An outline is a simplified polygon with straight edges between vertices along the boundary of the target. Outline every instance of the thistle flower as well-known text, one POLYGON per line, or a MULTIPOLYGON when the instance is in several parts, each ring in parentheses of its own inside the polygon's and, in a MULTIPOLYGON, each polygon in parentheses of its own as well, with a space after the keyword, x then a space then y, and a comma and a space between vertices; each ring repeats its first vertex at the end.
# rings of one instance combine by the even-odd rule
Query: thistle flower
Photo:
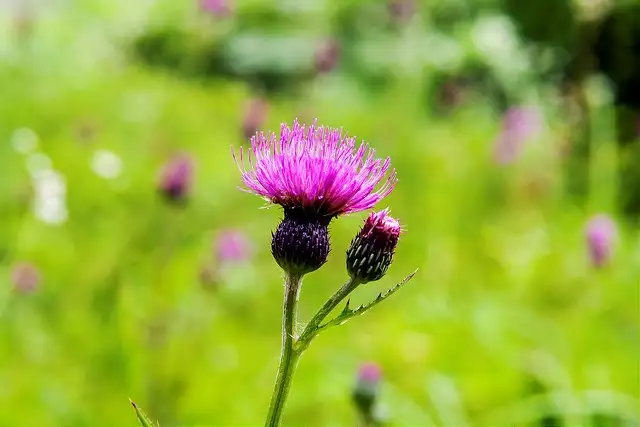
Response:
POLYGON ((399 24, 406 23, 412 17, 415 12, 415 2, 412 0, 389 0, 388 5, 388 11, 391 18, 394 23, 399 24))
POLYGON ((542 119, 538 110, 530 107, 513 107, 508 110, 503 119, 502 130, 494 145, 494 155, 497 163, 502 164, 506 164, 513 163, 520 155, 526 143, 540 132, 542 127, 542 119))
POLYGON ((38 287, 41 281, 41 276, 40 272, 36 266, 30 263, 24 262, 19 262, 14 265, 11 272, 12 281, 15 291, 22 293, 30 293, 35 291, 38 287))
POLYGON ((378 280, 384 276, 392 262, 394 253, 401 231, 400 222, 388 215, 390 211, 386 209, 376 213, 372 212, 366 220, 361 230, 351 243, 346 260, 347 270, 353 280, 362 283, 378 280))
POLYGON ((371 363, 365 363, 359 368, 355 385, 352 396, 354 403, 366 425, 370 424, 374 419, 374 410, 379 391, 381 376, 381 369, 377 364, 371 363))
POLYGON ((231 7, 228 0, 200 0, 199 5, 201 10, 207 13, 209 13, 217 17, 225 17, 231 15, 231 7))
POLYGON ((160 176, 159 189, 170 201, 183 201, 188 193, 190 189, 193 172, 193 164, 191 158, 185 155, 180 155, 168 162, 163 169, 160 176))
POLYGON ((252 248, 251 242, 245 234, 238 230, 233 230, 229 229, 221 232, 217 235, 215 243, 216 247, 216 253, 217 261, 222 263, 235 262, 241 262, 247 259, 251 256, 252 248))
POLYGON ((328 225, 333 217, 369 209, 393 190, 396 180, 395 170, 390 170, 390 159, 376 159, 374 151, 365 143, 356 148, 356 138, 348 138, 341 130, 316 126, 316 122, 306 128, 295 120, 292 128, 282 123, 279 139, 274 133, 254 135, 251 140, 251 148, 248 154, 250 169, 245 168, 242 147, 238 158, 234 157, 242 175, 242 179, 248 191, 261 196, 271 203, 284 207, 284 218, 273 235, 272 252, 277 263, 289 274, 302 275, 318 269, 326 260, 329 250, 328 225))
POLYGON ((616 226, 613 220, 608 215, 600 214, 591 218, 587 223, 586 232, 587 243, 590 259, 593 265, 598 268, 602 267, 608 263, 612 254, 614 240, 617 234, 616 226))
POLYGON ((337 64, 340 54, 340 46, 337 40, 331 39, 322 43, 315 53, 315 67, 317 72, 322 73, 327 73, 333 70, 337 64))
POLYGON ((269 109, 269 104, 267 100, 262 98, 255 98, 248 101, 245 111, 242 127, 243 134, 247 139, 252 137, 263 124, 267 117, 269 109))

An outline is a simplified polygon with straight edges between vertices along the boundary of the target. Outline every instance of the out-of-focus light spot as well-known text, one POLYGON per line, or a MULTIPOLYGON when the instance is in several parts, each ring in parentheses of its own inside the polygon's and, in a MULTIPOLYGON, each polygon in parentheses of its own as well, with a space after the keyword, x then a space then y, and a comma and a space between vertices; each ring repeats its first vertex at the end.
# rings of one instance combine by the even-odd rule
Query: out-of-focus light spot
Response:
POLYGON ((440 70, 454 70, 460 65, 464 57, 464 53, 458 42, 454 39, 441 34, 433 33, 426 38, 423 43, 424 61, 429 64, 440 70))
POLYGON ((23 154, 27 154, 32 152, 37 149, 39 141, 38 135, 31 129, 26 127, 22 128, 16 129, 13 133, 11 137, 11 142, 13 147, 15 151, 23 154))
POLYGON ((122 172, 123 166, 122 161, 119 156, 112 152, 107 150, 96 150, 92 158, 91 165, 94 172, 99 176, 106 179, 116 179, 122 172))
POLYGON ((498 60, 508 58, 511 53, 515 51, 517 47, 515 31, 513 25, 509 19, 504 16, 486 16, 477 21, 472 31, 472 36, 473 42, 477 50, 490 59, 498 60))
POLYGON ((35 175, 42 171, 46 171, 51 169, 52 165, 51 159, 45 154, 40 152, 37 152, 29 155, 26 161, 26 165, 31 175, 35 175))
POLYGON ((51 169, 46 170, 40 170, 33 174, 33 182, 35 193, 35 198, 33 206, 35 216, 40 220, 48 224, 55 225, 59 225, 65 222, 68 218, 68 212, 66 204, 66 182, 63 175, 51 169))

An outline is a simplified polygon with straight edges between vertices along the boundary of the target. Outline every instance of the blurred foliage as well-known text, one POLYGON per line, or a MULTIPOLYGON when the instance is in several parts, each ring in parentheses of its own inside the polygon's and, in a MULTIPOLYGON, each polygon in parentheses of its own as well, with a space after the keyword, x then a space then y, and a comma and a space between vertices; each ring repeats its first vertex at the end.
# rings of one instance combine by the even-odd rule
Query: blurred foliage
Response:
MULTIPOLYGON (((634 214, 623 203, 639 194, 637 132, 624 148, 618 142, 619 104, 627 105, 631 124, 638 96, 619 84, 637 85, 638 12, 632 11, 606 22, 607 8, 595 17, 618 42, 601 41, 610 59, 599 62, 609 81, 580 75, 575 103, 588 109, 574 120, 561 79, 540 78, 568 63, 568 32, 583 21, 567 15, 570 2, 550 2, 563 13, 529 2, 441 0, 415 3, 415 13, 404 20, 392 19, 386 1, 235 1, 231 17, 221 17, 199 11, 196 3, 164 1, 85 0, 73 2, 0 3, 0 136, 0 299, 0 426, 135 426, 136 420, 126 399, 132 397, 161 426, 259 425, 265 413, 278 360, 282 277, 269 252, 269 237, 281 216, 279 209, 259 210, 264 202, 238 190, 239 178, 228 147, 244 144, 245 102, 266 95, 271 108, 259 129, 278 130, 280 122, 298 117, 344 128, 373 145, 381 156, 391 156, 401 181, 386 202, 407 228, 387 278, 359 289, 353 303, 366 302, 419 266, 415 279, 385 304, 319 338, 300 363, 285 414, 285 425, 353 426, 357 419, 350 397, 358 364, 369 359, 383 366, 382 400, 388 405, 391 425, 506 426, 639 426, 640 388, 640 241, 634 214), (525 104, 539 107, 545 124, 514 163, 500 166, 491 158, 505 109, 525 104), (586 220, 599 211, 618 218, 619 238, 609 267, 597 270, 589 264, 584 234, 586 220), (159 173, 176 152, 189 152, 195 163, 193 186, 184 205, 169 204, 158 192, 159 173), (257 252, 245 262, 222 263, 213 255, 213 237, 232 227, 253 238, 257 252), (340 55, 333 70, 318 74, 313 66, 317 45, 330 38, 340 41, 340 55), (36 288, 16 286, 15 266, 27 262, 38 269, 36 288), (548 36, 559 48, 549 50, 538 45, 548 36)), ((330 263, 306 279, 300 304, 304 320, 346 279, 343 254, 364 216, 354 215, 333 222, 330 263)))

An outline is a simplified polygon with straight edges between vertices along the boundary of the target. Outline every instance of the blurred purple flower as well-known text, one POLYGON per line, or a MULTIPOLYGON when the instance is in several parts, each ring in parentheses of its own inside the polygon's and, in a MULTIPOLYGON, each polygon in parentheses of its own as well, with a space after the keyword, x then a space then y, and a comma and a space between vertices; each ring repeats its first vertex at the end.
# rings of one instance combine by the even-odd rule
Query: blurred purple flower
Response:
POLYGON ((401 24, 405 23, 410 20, 415 12, 415 1, 411 0, 389 0, 388 4, 388 8, 389 14, 392 20, 396 24, 401 24))
POLYGON ((40 272, 36 266, 27 262, 18 262, 13 267, 11 273, 12 282, 15 290, 20 293, 30 293, 36 291, 41 281, 41 276, 40 272))
POLYGON ((245 111, 242 128, 244 136, 248 139, 255 135, 258 130, 264 123, 267 117, 269 109, 269 103, 266 99, 260 98, 254 98, 249 100, 246 106, 245 111))
POLYGON ((253 251, 252 243, 246 234, 239 230, 228 229, 220 232, 217 236, 215 241, 216 247, 216 254, 218 262, 226 263, 231 262, 241 262, 250 258, 253 251))
POLYGON ((611 257, 614 242, 617 236, 617 228, 615 222, 607 215, 603 214, 599 214, 594 216, 588 221, 586 229, 586 237, 589 254, 592 265, 598 268, 602 267, 608 263, 611 257))
POLYGON ((526 143, 531 139, 535 137, 541 132, 543 125, 543 119, 538 109, 533 107, 512 107, 504 114, 501 133, 495 143, 494 152, 496 162, 500 164, 509 164, 514 162, 520 155, 526 143))
POLYGON ((374 420, 374 410, 379 391, 379 386, 381 378, 381 369, 377 364, 371 363, 366 363, 361 365, 358 371, 356 384, 353 391, 352 395, 354 403, 365 425, 370 425, 374 420))
POLYGON ((369 362, 361 365, 358 370, 357 381, 360 383, 364 382, 370 385, 376 385, 380 382, 382 374, 380 366, 374 363, 369 362))
POLYGON ((229 0, 200 0, 199 4, 202 11, 209 13, 217 17, 226 17, 231 15, 232 9, 229 0))
POLYGON ((336 66, 338 62, 340 54, 340 45, 338 41, 334 39, 330 39, 325 41, 317 48, 315 55, 315 68, 318 73, 327 73, 333 70, 336 66))
POLYGON ((176 201, 184 200, 190 190, 193 173, 193 163, 191 158, 186 155, 180 155, 175 157, 166 164, 163 169, 160 176, 159 189, 169 200, 176 201))

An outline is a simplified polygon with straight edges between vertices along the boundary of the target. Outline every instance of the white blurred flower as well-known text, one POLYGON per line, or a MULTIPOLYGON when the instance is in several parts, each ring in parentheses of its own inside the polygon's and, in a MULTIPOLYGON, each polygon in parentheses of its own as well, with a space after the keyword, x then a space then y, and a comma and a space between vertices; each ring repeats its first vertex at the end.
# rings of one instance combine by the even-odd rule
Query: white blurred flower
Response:
POLYGON ((68 212, 66 204, 66 180, 62 174, 52 169, 45 169, 33 173, 32 177, 35 195, 34 205, 34 213, 37 218, 46 223, 54 225, 58 225, 64 223, 68 218, 68 212))
POLYGON ((509 56, 517 47, 515 31, 512 23, 506 16, 486 16, 481 18, 476 22, 472 31, 473 42, 476 48, 482 53, 488 57, 496 57, 505 58, 509 56))
POLYGON ((94 172, 99 176, 106 179, 116 179, 122 172, 123 166, 122 161, 119 156, 112 152, 107 150, 97 150, 92 157, 91 166, 94 172))
POLYGON ((39 141, 39 137, 33 130, 29 128, 24 127, 15 130, 11 136, 11 142, 13 147, 15 151, 23 154, 27 154, 32 152, 37 149, 39 141))
POLYGON ((29 155, 26 160, 26 164, 27 168, 31 175, 35 175, 43 171, 47 171, 51 169, 52 165, 51 159, 45 154, 40 152, 36 152, 29 155))

